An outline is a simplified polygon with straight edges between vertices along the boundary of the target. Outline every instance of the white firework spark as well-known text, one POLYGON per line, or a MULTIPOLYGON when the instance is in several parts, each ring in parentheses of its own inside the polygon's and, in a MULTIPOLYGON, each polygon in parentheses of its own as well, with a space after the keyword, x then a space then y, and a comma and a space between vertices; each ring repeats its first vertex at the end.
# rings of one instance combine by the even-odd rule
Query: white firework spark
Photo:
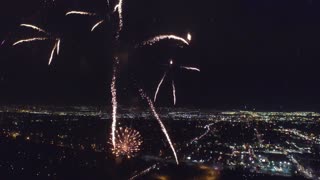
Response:
POLYGON ((112 124, 111 135, 113 148, 116 148, 116 139, 115 135, 117 122, 117 91, 116 87, 117 75, 117 66, 119 62, 118 58, 116 56, 115 58, 115 63, 113 71, 113 75, 111 85, 112 103, 112 124))
POLYGON ((189 33, 188 32, 187 38, 189 42, 192 40, 192 35, 189 33))
POLYGON ((174 105, 176 105, 176 90, 174 80, 172 80, 172 89, 173 95, 174 105))
POLYGON ((92 27, 91 32, 93 31, 100 25, 105 21, 103 20, 102 20, 98 22, 92 27))
POLYGON ((48 40, 48 38, 44 37, 35 37, 33 38, 23 39, 18 41, 13 44, 13 46, 15 46, 22 43, 26 43, 36 41, 41 41, 48 40))
POLYGON ((20 26, 25 27, 31 28, 40 32, 42 32, 47 34, 48 33, 44 30, 34 25, 30 24, 20 24, 20 26))
POLYGON ((165 72, 157 87, 157 89, 154 96, 154 101, 155 103, 158 95, 158 93, 163 82, 166 76, 166 72, 165 72))
POLYGON ((153 38, 143 42, 142 44, 143 46, 148 45, 152 45, 162 40, 166 40, 167 39, 172 40, 170 39, 175 40, 176 40, 181 42, 187 45, 189 45, 189 41, 181 37, 174 35, 159 35, 155 37, 153 37, 153 38))
POLYGON ((169 135, 166 129, 166 128, 157 112, 151 99, 144 93, 142 89, 140 89, 140 94, 142 98, 147 100, 149 106, 152 112, 152 113, 157 120, 161 128, 161 129, 166 137, 167 140, 170 146, 174 156, 177 164, 179 164, 178 158, 176 152, 176 151, 172 143, 169 135))
POLYGON ((57 39, 57 55, 59 55, 60 49, 60 47, 61 39, 57 39))
POLYGON ((200 72, 200 69, 195 67, 179 66, 182 68, 188 70, 200 72))
POLYGON ((123 25, 123 16, 122 14, 123 10, 122 8, 123 4, 123 0, 119 0, 119 2, 114 8, 114 12, 118 11, 116 12, 118 12, 119 22, 119 28, 117 34, 117 38, 119 38, 119 33, 121 32, 123 25))
POLYGON ((51 52, 51 53, 48 64, 49 66, 51 64, 54 54, 56 51, 58 46, 58 42, 56 42, 51 52))
POLYGON ((97 15, 94 13, 82 11, 70 11, 65 14, 66 16, 71 15, 81 15, 89 16, 93 16, 97 15))

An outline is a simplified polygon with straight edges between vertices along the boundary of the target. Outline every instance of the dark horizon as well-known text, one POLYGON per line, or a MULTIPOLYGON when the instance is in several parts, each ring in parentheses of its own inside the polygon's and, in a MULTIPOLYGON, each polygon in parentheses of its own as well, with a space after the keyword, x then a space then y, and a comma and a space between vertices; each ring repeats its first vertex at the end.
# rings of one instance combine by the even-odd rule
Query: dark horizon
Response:
MULTIPOLYGON (((201 4, 183 0, 154 2, 142 0, 137 2, 124 2, 124 28, 121 39, 122 44, 120 52, 126 57, 119 81, 119 104, 125 106, 134 106, 139 97, 132 79, 139 81, 145 87, 148 94, 153 97, 154 88, 162 76, 162 65, 172 58, 181 64, 196 66, 201 68, 201 73, 187 72, 178 72, 174 73, 177 86, 177 107, 188 107, 222 109, 247 109, 287 111, 318 111, 320 107, 320 72, 318 68, 320 64, 320 21, 319 2, 313 1, 283 0, 285 1, 268 0, 256 1, 248 0, 240 2, 232 0, 224 1, 208 1, 201 4), (170 32, 182 36, 190 32, 193 38, 190 47, 177 48, 174 43, 168 42, 152 47, 134 50, 133 45, 154 35, 170 32), (133 79, 132 72, 138 72, 133 79)), ((4 0, 1 5, 0 18, 0 41, 5 43, 0 47, 0 94, 1 104, 95 104, 110 105, 110 86, 112 63, 110 50, 113 46, 110 31, 111 25, 104 25, 91 34, 90 27, 97 20, 84 17, 65 17, 64 13, 71 9, 93 11, 101 14, 105 11, 102 0, 86 2, 56 0, 54 3, 49 1, 31 1, 25 2, 4 0), (62 37, 61 55, 54 58, 51 67, 47 66, 52 43, 37 42, 14 47, 10 45, 20 38, 33 37, 33 32, 19 27, 20 23, 31 23, 36 24, 62 37)), ((157 106, 173 107, 169 87, 166 83, 159 95, 160 102, 157 106)))

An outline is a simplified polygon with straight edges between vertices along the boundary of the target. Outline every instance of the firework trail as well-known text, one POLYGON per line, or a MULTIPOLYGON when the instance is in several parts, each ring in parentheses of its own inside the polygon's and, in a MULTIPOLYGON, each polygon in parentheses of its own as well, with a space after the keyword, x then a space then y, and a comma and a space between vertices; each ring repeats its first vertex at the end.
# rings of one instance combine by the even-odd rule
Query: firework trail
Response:
POLYGON ((200 72, 200 69, 195 67, 194 67, 180 66, 180 68, 188 70, 200 72))
POLYGON ((112 103, 112 127, 111 131, 112 141, 113 148, 116 148, 116 139, 115 134, 117 122, 117 91, 116 87, 117 75, 117 66, 119 62, 118 58, 116 56, 115 60, 115 64, 113 70, 113 75, 111 85, 112 103))
POLYGON ((71 15, 81 15, 89 16, 93 16, 97 15, 94 13, 82 11, 70 11, 65 14, 66 16, 71 15))
POLYGON ((154 96, 154 102, 156 102, 157 96, 161 86, 166 76, 166 72, 165 72, 157 87, 157 89, 154 96))
POLYGON ((175 40, 176 40, 181 42, 187 45, 189 45, 191 39, 191 35, 189 33, 187 40, 181 37, 174 35, 159 35, 148 40, 143 42, 142 44, 143 46, 148 45, 152 45, 162 40, 166 40, 167 39, 172 40, 170 39, 175 40), (190 37, 190 41, 189 39, 190 37))
POLYGON ((130 178, 129 179, 129 180, 133 180, 146 174, 149 173, 149 172, 157 167, 157 164, 155 164, 146 169, 135 175, 130 178))
POLYGON ((5 42, 7 40, 4 40, 2 41, 0 46, 2 46, 5 42))
POLYGON ((119 0, 119 2, 114 8, 114 12, 116 12, 117 10, 119 19, 119 24, 118 31, 116 37, 118 39, 123 26, 123 18, 122 13, 123 9, 122 8, 123 4, 123 0, 119 0))
POLYGON ((216 123, 212 123, 207 125, 203 128, 207 129, 205 133, 200 136, 195 138, 192 140, 191 140, 190 144, 194 142, 195 141, 197 141, 201 139, 208 134, 211 130, 211 128, 210 127, 216 123))
POLYGON ((34 25, 28 24, 22 24, 19 26, 24 27, 26 27, 31 28, 40 32, 42 32, 46 34, 48 33, 44 30, 34 25))
POLYGON ((51 64, 55 51, 56 51, 58 55, 58 49, 57 51, 58 47, 58 42, 60 41, 56 42, 51 52, 51 53, 48 64, 49 66, 51 64))
POLYGON ((60 47, 61 39, 57 39, 57 44, 56 42, 57 46, 57 55, 59 55, 60 49, 60 47))
POLYGON ((120 127, 119 130, 116 131, 116 145, 113 149, 112 147, 112 153, 117 157, 124 156, 128 158, 129 160, 132 156, 133 158, 136 154, 136 153, 140 151, 140 147, 142 144, 143 143, 142 138, 139 132, 133 129, 128 128, 124 128, 120 127))
POLYGON ((103 20, 101 20, 98 22, 92 27, 91 32, 92 32, 100 25, 105 21, 103 20))
POLYGON ((13 46, 15 46, 19 44, 31 42, 36 41, 41 41, 48 40, 48 38, 44 37, 34 37, 36 38, 23 39, 18 41, 13 44, 13 46))
POLYGON ((176 152, 176 151, 172 143, 169 135, 164 124, 163 123, 161 119, 156 111, 156 110, 152 101, 143 91, 144 90, 140 89, 140 94, 143 99, 147 100, 150 110, 151 108, 152 113, 157 120, 160 125, 163 132, 166 137, 167 140, 170 146, 174 156, 177 164, 179 164, 178 158, 176 152))
POLYGON ((174 80, 172 80, 172 88, 174 103, 175 106, 176 104, 176 90, 174 80))

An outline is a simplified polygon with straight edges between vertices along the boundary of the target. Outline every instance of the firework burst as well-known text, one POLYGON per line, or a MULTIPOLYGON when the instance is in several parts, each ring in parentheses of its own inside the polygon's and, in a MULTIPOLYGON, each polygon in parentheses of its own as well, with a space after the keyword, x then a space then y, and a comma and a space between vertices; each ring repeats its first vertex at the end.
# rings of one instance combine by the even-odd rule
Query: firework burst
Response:
POLYGON ((49 59, 48 65, 50 65, 54 56, 55 52, 58 56, 59 54, 60 49, 60 45, 61 41, 60 38, 55 38, 51 36, 50 35, 48 32, 43 29, 31 24, 22 24, 19 26, 23 27, 30 28, 39 32, 45 34, 45 37, 36 37, 24 39, 19 40, 14 43, 13 42, 13 46, 20 45, 18 44, 28 43, 36 41, 43 41, 50 40, 55 42, 55 43, 51 51, 49 59))
MULTIPOLYGON (((161 82, 159 82, 154 95, 154 102, 156 102, 159 91, 164 81, 167 77, 167 76, 171 71, 172 68, 176 67, 174 62, 175 61, 171 59, 167 65, 166 66, 168 67, 160 81, 161 82)), ((173 104, 176 105, 176 91, 175 82, 172 78, 171 82, 173 98, 173 104)), ((200 69, 195 67, 181 66, 176 66, 180 69, 184 69, 186 70, 200 72, 200 69)))
POLYGON ((135 156, 140 151, 140 147, 142 144, 143 143, 142 138, 139 132, 133 129, 129 128, 124 128, 120 127, 116 132, 116 146, 112 147, 112 153, 117 157, 125 157, 129 159, 135 156))
MULTIPOLYGON (((129 158, 133 157, 140 149, 142 142, 140 134, 136 131, 129 128, 119 128, 117 131, 117 108, 118 104, 117 99, 117 75, 119 60, 114 54, 115 58, 112 79, 110 86, 112 98, 112 116, 111 135, 110 139, 112 146, 112 151, 115 156, 125 156, 129 158)), ((15 46, 24 43, 29 43, 37 41, 55 41, 51 51, 48 64, 50 65, 55 55, 59 55, 61 50, 60 46, 61 42, 61 38, 55 38, 45 30, 37 26, 30 24, 21 24, 20 26, 34 30, 42 34, 39 36, 20 40, 12 44, 15 46)), ((151 46, 163 40, 171 40, 179 42, 185 46, 189 46, 192 39, 191 33, 188 33, 186 37, 182 37, 172 34, 164 34, 155 36, 137 45, 136 47, 149 45, 151 46)), ((179 164, 177 154, 166 128, 159 116, 155 108, 153 101, 140 90, 141 97, 147 101, 153 115, 158 122, 169 144, 177 164, 179 164)), ((117 13, 118 19, 118 23, 110 23, 117 25, 115 39, 118 41, 124 25, 123 18, 123 0, 118 0, 118 4, 116 4, 114 8, 110 7, 109 0, 107 0, 107 5, 109 9, 109 12, 117 13)), ((101 25, 109 20, 96 13, 76 10, 73 10, 65 13, 65 16, 87 16, 96 20, 91 29, 92 32, 101 25)), ((160 89, 169 72, 169 70, 163 73, 164 74, 157 87, 154 97, 154 102, 156 101, 160 89)), ((176 89, 175 82, 172 78, 171 82, 173 97, 173 101, 176 105, 176 89)), ((200 72, 200 69, 195 67, 181 66, 181 69, 200 72)), ((168 69, 174 66, 173 60, 170 60, 168 69)), ((152 166, 151 168, 146 170, 146 172, 153 168, 152 166)))

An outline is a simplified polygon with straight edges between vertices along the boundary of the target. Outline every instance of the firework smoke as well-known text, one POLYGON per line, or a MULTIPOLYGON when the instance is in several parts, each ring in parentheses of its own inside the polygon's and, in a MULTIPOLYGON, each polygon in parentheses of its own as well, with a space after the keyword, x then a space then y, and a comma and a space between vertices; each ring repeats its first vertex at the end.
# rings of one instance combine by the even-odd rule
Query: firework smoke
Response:
POLYGON ((179 164, 179 162, 177 156, 176 151, 172 143, 169 135, 164 124, 163 123, 161 119, 156 111, 156 110, 152 101, 143 91, 142 89, 139 89, 141 97, 147 101, 150 109, 151 109, 152 113, 157 120, 161 127, 161 129, 166 137, 167 140, 170 146, 174 156, 177 164, 179 164))

